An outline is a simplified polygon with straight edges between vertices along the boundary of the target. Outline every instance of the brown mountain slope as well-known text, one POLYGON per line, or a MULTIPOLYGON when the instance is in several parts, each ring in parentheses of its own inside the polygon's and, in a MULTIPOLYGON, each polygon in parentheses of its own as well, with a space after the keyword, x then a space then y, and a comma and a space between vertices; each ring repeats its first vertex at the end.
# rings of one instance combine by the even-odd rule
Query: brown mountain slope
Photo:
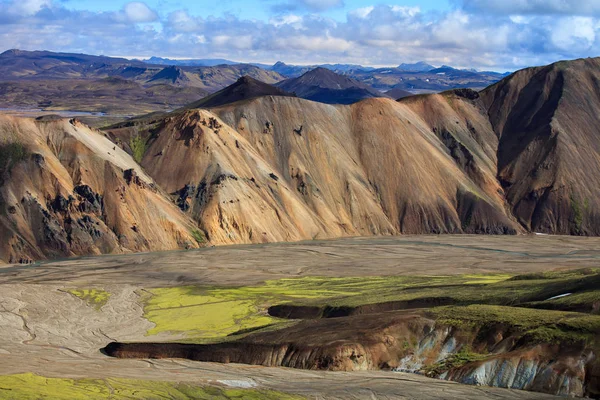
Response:
POLYGON ((551 233, 600 235, 600 174, 600 145, 597 128, 600 124, 600 59, 583 59, 520 71, 482 92, 482 97, 489 112, 491 122, 499 139, 498 156, 498 177, 506 191, 507 199, 513 207, 513 212, 522 224, 530 230, 551 233))
POLYGON ((0 116, 0 259, 10 262, 88 254, 115 253, 134 251, 153 251, 198 246, 193 233, 195 225, 181 213, 129 156, 103 136, 74 120, 47 118, 43 120, 21 119, 0 116))
POLYGON ((209 111, 194 110, 170 116, 155 125, 142 165, 157 182, 176 198, 181 208, 191 213, 207 233, 212 243, 260 242, 357 235, 435 232, 439 233, 462 232, 503 233, 516 232, 520 229, 506 214, 503 200, 493 179, 493 162, 483 155, 472 161, 472 169, 482 171, 481 186, 469 177, 420 114, 409 106, 386 99, 372 99, 349 106, 331 106, 295 98, 270 96, 235 103, 209 111))

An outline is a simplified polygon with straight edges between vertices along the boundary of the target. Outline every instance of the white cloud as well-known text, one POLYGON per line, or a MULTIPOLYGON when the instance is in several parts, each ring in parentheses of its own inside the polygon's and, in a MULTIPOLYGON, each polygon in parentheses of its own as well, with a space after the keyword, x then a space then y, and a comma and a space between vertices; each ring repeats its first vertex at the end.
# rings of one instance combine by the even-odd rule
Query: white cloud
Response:
POLYGON ((349 15, 353 17, 361 18, 365 18, 374 10, 374 6, 367 6, 369 7, 364 7, 353 10, 349 12, 349 15))
POLYGON ((303 18, 300 16, 292 14, 287 15, 279 16, 269 19, 269 23, 276 27, 279 27, 285 25, 289 25, 297 29, 302 29, 302 24, 303 18))
POLYGON ((158 20, 158 16, 156 12, 151 9, 144 3, 135 1, 127 3, 123 8, 123 12, 127 20, 134 23, 146 23, 153 22, 158 20))
POLYGON ((202 25, 199 20, 189 15, 186 11, 179 10, 169 14, 167 23, 170 28, 174 31, 181 32, 195 32, 202 29, 202 25))

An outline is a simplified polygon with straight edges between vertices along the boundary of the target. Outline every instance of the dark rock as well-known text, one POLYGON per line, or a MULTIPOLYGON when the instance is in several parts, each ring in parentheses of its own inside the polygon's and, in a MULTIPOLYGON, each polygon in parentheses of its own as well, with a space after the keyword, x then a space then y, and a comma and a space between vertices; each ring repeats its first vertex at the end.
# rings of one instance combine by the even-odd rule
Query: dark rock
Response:
POLYGON ((196 190, 196 185, 187 184, 175 194, 179 196, 178 197, 176 203, 181 210, 185 212, 189 210, 190 206, 187 200, 193 196, 196 190))
POLYGON ((84 200, 79 204, 79 208, 80 212, 101 214, 104 208, 103 203, 103 197, 99 194, 95 193, 89 186, 85 185, 79 185, 74 188, 74 192, 84 200))

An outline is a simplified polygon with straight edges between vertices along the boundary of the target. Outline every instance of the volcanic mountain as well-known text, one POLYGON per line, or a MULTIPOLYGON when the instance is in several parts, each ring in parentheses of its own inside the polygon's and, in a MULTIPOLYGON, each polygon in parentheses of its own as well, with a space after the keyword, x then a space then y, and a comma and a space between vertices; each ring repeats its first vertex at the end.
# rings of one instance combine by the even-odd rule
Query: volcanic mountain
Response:
POLYGON ((222 90, 193 103, 189 104, 186 108, 204 108, 215 107, 243 100, 264 96, 290 96, 294 97, 294 95, 286 92, 274 86, 265 83, 248 76, 242 76, 238 81, 222 90))
POLYGON ((38 259, 47 256, 190 246, 189 237, 204 233, 211 244, 253 243, 353 236, 436 233, 477 233, 510 234, 525 232, 600 235, 600 145, 594 127, 599 125, 600 59, 587 59, 520 71, 481 92, 465 89, 401 99, 369 98, 351 105, 330 105, 282 95, 253 96, 253 88, 272 89, 245 78, 210 100, 210 110, 188 108, 164 115, 155 115, 118 125, 105 132, 118 146, 89 148, 88 138, 108 143, 99 133, 66 121, 7 120, 0 128, 5 143, 23 143, 25 152, 3 161, 2 206, 6 236, 0 237, 7 259, 18 260, 21 253, 38 259), (82 209, 102 227, 109 244, 100 246, 86 223, 84 244, 71 245, 74 222, 84 218, 82 209), (150 198, 141 209, 139 197, 109 203, 124 188, 150 198), (139 159, 141 168, 129 157, 124 165, 112 163, 119 146, 139 159), (119 226, 109 216, 124 208, 134 216, 119 226), (136 181, 145 183, 130 190, 128 170, 138 171, 136 181), (101 195, 105 209, 87 206, 101 195), (54 207, 74 213, 71 217, 59 217, 54 207), (63 226, 63 236, 44 226, 63 226), (43 180, 31 181, 37 174, 48 171, 43 180), (163 190, 178 207, 168 201, 163 190))
POLYGON ((307 72, 298 78, 293 78, 275 84, 280 88, 288 92, 294 93, 299 97, 306 99, 329 104, 351 104, 366 98, 382 97, 386 97, 386 95, 365 84, 348 77, 338 74, 326 68, 320 67, 307 72))

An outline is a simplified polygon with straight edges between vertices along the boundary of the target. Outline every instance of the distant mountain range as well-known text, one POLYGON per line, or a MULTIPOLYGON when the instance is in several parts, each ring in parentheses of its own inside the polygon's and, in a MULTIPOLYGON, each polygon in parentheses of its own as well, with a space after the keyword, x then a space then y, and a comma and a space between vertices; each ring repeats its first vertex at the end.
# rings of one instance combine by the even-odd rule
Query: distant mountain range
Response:
POLYGON ((146 60, 133 60, 103 56, 42 51, 10 50, 0 54, 0 108, 42 108, 48 110, 70 110, 126 114, 141 114, 157 111, 167 111, 182 107, 225 88, 244 76, 269 84, 278 84, 283 91, 296 93, 300 97, 322 102, 348 104, 368 97, 387 97, 400 98, 414 93, 436 92, 457 88, 483 88, 502 79, 503 74, 456 69, 448 66, 437 68, 427 63, 403 64, 393 68, 374 68, 351 64, 325 64, 318 66, 296 66, 279 62, 270 66, 262 64, 244 64, 224 59, 175 60, 153 56, 146 60))

